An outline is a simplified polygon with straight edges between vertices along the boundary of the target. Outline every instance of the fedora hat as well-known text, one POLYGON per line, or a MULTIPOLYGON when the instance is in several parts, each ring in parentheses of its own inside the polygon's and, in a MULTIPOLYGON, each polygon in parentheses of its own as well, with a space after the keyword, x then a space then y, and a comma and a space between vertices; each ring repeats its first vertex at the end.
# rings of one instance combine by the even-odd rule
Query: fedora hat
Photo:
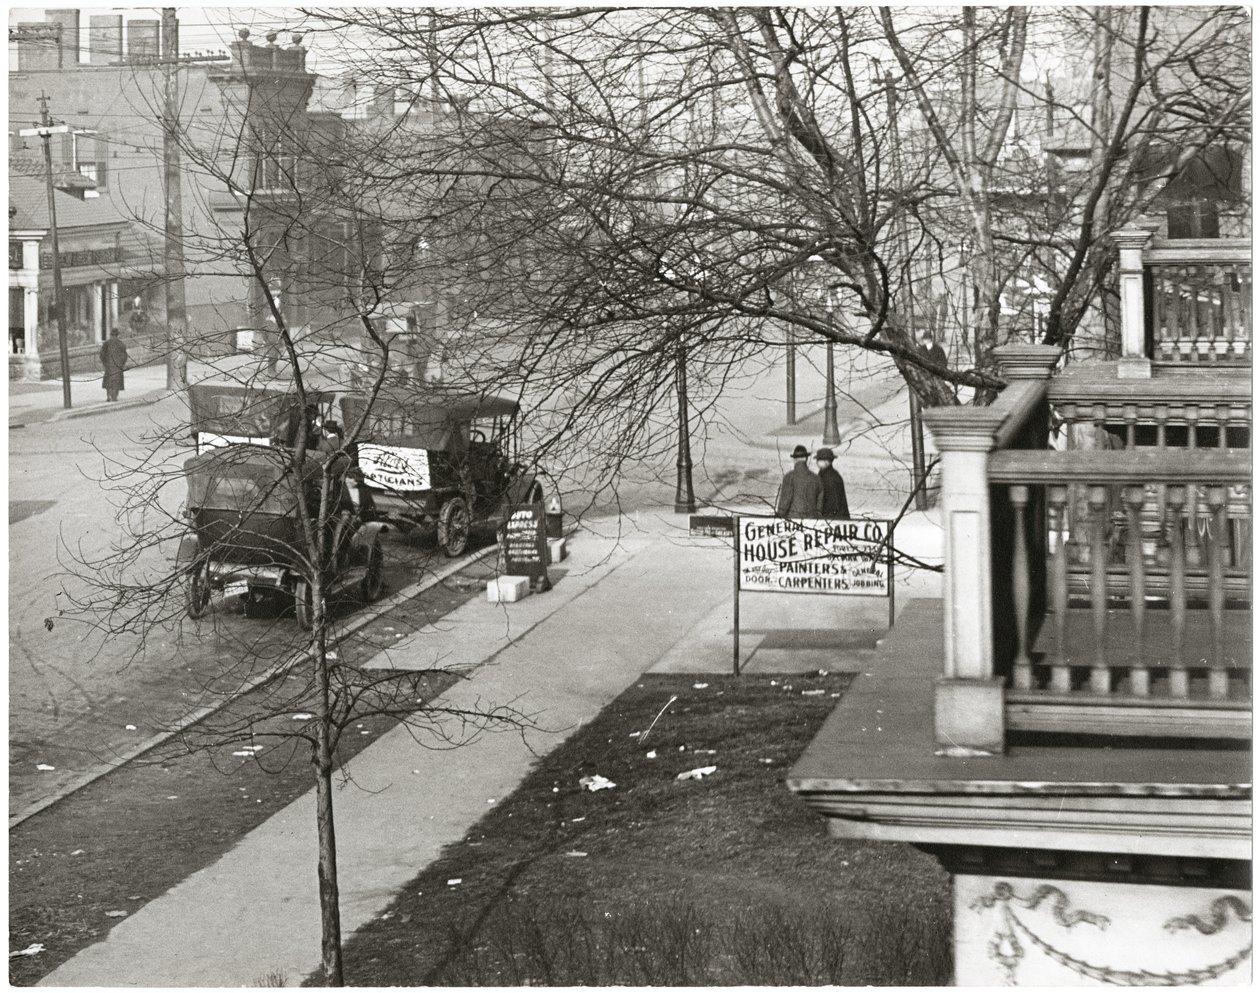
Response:
POLYGON ((818 449, 815 458, 818 460, 835 461, 835 455, 832 449, 825 447, 818 449))
POLYGON ((809 453, 804 445, 797 444, 791 454, 792 459, 803 458, 809 458, 809 453))

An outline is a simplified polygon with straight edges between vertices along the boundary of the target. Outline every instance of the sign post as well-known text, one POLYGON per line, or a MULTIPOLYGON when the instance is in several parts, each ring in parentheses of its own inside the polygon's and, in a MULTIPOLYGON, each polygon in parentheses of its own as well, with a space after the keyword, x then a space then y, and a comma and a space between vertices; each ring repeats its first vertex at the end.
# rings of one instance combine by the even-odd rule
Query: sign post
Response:
POLYGON ((889 599, 889 628, 893 626, 894 614, 892 521, 871 519, 792 519, 751 517, 734 517, 734 673, 740 674, 739 639, 739 599, 742 592, 793 593, 885 597, 889 599))

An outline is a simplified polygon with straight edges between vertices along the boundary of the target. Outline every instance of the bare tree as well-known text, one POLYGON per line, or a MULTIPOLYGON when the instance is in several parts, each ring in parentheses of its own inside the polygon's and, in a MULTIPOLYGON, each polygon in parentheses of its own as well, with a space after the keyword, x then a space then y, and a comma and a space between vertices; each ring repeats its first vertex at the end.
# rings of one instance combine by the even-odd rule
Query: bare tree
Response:
MULTIPOLYGON (((307 755, 316 796, 323 981, 340 986, 343 977, 333 787, 344 733, 367 716, 382 715, 402 723, 427 747, 462 746, 486 731, 532 727, 535 721, 514 703, 466 708, 434 699, 434 684, 468 676, 439 664, 417 671, 363 670, 357 658, 384 648, 349 629, 345 605, 378 598, 382 588, 381 524, 368 515, 351 454, 387 401, 419 382, 404 343, 415 339, 380 320, 384 308, 448 266, 428 253, 410 223, 414 210, 428 215, 428 237, 441 228, 445 190, 412 185, 402 210, 390 208, 392 191, 372 178, 385 147, 398 136, 320 132, 297 106, 280 113, 275 104, 242 108, 216 132, 181 135, 183 159, 201 180, 203 216, 217 219, 186 235, 187 269, 201 277, 234 280, 248 298, 261 338, 258 354, 213 359, 214 381, 190 387, 191 424, 155 426, 138 457, 106 466, 121 529, 108 554, 89 557, 71 548, 70 613, 108 639, 132 635, 138 653, 173 635, 187 650, 216 641, 230 645, 204 696, 229 703, 182 735, 189 748, 216 748, 235 742, 279 741, 292 753, 307 755), (273 593, 281 615, 266 633, 237 633, 208 614, 212 587, 221 562, 252 564, 278 576, 273 593), (338 439, 327 443, 313 433, 315 411, 329 417, 332 395, 353 392, 359 400, 338 439), (199 454, 189 448, 189 428, 200 429, 199 454), (276 683, 281 673, 300 678, 276 683)), ((264 610, 258 588, 246 593, 246 613, 264 610)))

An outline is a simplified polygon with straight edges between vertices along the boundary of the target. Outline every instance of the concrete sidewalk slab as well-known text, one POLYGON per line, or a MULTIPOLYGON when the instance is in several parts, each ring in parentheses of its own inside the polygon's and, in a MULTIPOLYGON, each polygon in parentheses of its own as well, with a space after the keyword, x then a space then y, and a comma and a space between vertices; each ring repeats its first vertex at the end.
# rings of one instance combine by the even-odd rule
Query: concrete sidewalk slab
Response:
MULTIPOLYGON (((337 794, 339 857, 342 873, 342 921, 347 936, 386 907, 397 891, 451 842, 459 840, 492 803, 508 795, 537 759, 594 716, 715 607, 729 562, 708 548, 658 538, 613 565, 614 544, 586 550, 610 564, 560 611, 550 613, 441 699, 453 709, 508 703, 533 714, 544 731, 487 733, 467 747, 438 752, 419 747, 409 728, 399 727, 351 760, 348 786, 337 794)), ((246 836, 232 851, 148 905, 42 980, 43 986, 230 986, 259 984, 266 974, 279 970, 293 983, 315 968, 319 960, 319 923, 316 896, 313 794, 306 795, 246 836)), ((599 540, 585 535, 572 543, 575 550, 599 540)))

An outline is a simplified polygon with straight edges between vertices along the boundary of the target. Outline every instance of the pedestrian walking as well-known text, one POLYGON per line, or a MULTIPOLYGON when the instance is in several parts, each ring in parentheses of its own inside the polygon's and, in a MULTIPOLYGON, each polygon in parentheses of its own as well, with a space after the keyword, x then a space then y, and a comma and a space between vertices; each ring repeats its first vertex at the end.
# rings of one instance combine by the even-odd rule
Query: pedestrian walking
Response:
POLYGON ((808 467, 809 452, 804 446, 799 444, 792 450, 793 468, 783 478, 780 489, 776 515, 787 518, 804 518, 817 516, 821 510, 823 493, 821 484, 818 478, 808 467))
POLYGON ((114 328, 100 350, 100 359, 103 370, 103 387, 107 394, 107 401, 112 402, 118 400, 118 394, 125 389, 124 373, 128 355, 126 346, 121 337, 117 328, 114 328))
POLYGON ((820 448, 816 454, 816 460, 819 466, 818 475, 822 491, 821 518, 849 519, 850 515, 843 478, 833 466, 835 459, 834 451, 829 448, 820 448))

